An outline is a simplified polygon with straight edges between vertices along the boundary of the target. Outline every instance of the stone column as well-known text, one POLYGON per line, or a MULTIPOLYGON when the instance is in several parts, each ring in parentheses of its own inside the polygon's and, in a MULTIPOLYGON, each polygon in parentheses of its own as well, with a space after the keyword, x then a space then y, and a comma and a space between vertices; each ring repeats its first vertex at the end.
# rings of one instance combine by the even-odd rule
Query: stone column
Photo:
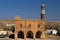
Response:
POLYGON ((35 40, 35 32, 33 35, 33 39, 35 40))
POLYGON ((26 40, 26 33, 24 36, 24 40, 26 40))
POLYGON ((41 38, 44 40, 45 40, 45 32, 46 31, 42 32, 41 38))
POLYGON ((17 40, 17 33, 15 33, 15 40, 17 40))

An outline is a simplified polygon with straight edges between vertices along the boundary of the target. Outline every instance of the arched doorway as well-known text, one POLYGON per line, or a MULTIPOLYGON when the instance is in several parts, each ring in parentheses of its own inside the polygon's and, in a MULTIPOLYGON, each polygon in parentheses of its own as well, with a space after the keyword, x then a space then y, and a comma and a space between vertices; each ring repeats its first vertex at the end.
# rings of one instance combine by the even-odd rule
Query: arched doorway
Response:
POLYGON ((41 31, 37 31, 36 34, 36 38, 41 38, 42 31, 41 33, 41 31))
POLYGON ((14 36, 16 35, 13 34, 9 35, 9 37, 10 38, 14 39, 16 37, 14 36))
POLYGON ((33 39, 33 32, 32 31, 28 31, 27 34, 27 38, 29 38, 33 39))
POLYGON ((18 38, 20 38, 24 39, 24 33, 21 31, 19 31, 18 34, 18 38))

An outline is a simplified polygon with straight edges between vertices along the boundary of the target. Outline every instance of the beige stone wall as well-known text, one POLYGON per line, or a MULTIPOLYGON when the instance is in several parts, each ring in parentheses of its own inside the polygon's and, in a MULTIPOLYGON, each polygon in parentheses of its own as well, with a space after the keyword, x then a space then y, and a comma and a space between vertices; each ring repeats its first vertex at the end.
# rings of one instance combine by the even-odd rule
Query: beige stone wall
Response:
POLYGON ((14 24, 15 22, 15 34, 17 39, 17 35, 19 31, 23 31, 24 33, 25 39, 28 31, 32 31, 33 33, 34 39, 37 31, 41 31, 42 33, 41 38, 45 38, 45 33, 44 35, 45 31, 45 26, 43 25, 45 25, 44 21, 40 20, 15 20, 14 24), (20 28, 20 24, 22 24, 22 28, 20 28), (29 28, 29 24, 31 24, 31 28, 29 28), (40 28, 38 28, 38 23, 40 26, 40 28))

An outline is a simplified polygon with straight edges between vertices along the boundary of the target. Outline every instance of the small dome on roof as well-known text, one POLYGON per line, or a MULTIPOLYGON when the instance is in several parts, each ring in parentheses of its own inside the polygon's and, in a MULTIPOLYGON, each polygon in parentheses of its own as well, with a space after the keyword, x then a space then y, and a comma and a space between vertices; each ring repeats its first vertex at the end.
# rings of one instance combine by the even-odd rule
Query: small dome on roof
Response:
POLYGON ((20 16, 15 16, 15 20, 20 20, 20 16))

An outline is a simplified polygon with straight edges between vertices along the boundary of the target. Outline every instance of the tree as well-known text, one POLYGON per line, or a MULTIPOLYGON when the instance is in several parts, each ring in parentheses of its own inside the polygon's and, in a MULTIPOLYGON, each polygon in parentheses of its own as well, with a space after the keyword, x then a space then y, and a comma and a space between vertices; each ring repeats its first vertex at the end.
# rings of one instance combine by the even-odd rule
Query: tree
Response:
POLYGON ((11 26, 10 31, 14 32, 15 31, 15 27, 13 26, 11 26))

